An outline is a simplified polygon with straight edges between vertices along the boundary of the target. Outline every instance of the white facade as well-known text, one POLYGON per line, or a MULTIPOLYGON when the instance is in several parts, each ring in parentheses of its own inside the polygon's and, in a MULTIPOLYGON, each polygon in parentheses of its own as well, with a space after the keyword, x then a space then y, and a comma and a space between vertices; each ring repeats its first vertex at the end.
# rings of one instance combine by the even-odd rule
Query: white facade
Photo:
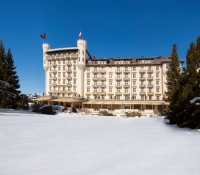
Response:
POLYGON ((72 47, 56 49, 50 49, 50 45, 45 43, 43 45, 43 65, 45 72, 45 85, 46 95, 61 97, 83 97, 89 100, 115 100, 117 101, 124 100, 156 101, 163 101, 164 94, 167 90, 166 85, 166 73, 168 65, 170 61, 170 56, 165 57, 139 58, 112 58, 98 59, 94 57, 92 58, 87 50, 87 44, 85 40, 79 39, 77 42, 77 47, 72 47))

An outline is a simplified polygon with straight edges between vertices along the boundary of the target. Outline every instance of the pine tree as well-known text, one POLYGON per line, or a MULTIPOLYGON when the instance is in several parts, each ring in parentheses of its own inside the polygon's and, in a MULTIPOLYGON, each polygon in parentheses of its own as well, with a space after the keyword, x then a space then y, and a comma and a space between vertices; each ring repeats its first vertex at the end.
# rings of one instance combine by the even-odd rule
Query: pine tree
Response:
POLYGON ((14 65, 14 60, 13 62, 12 54, 10 49, 8 49, 8 51, 6 55, 5 62, 6 63, 5 70, 4 75, 3 73, 4 81, 5 81, 11 85, 9 89, 8 90, 10 94, 9 103, 8 101, 6 105, 7 107, 9 106, 13 108, 16 108, 17 106, 17 102, 19 99, 20 90, 19 92, 20 85, 19 84, 19 79, 15 70, 17 68, 14 65))
POLYGON ((167 76, 167 83, 166 83, 168 91, 166 92, 165 93, 166 96, 164 100, 168 102, 169 102, 169 108, 168 117, 170 121, 171 124, 173 124, 177 122, 176 120, 177 110, 177 104, 180 93, 180 83, 181 79, 180 64, 177 52, 177 46, 175 43, 173 46, 171 58, 169 65, 168 71, 166 72, 167 76))

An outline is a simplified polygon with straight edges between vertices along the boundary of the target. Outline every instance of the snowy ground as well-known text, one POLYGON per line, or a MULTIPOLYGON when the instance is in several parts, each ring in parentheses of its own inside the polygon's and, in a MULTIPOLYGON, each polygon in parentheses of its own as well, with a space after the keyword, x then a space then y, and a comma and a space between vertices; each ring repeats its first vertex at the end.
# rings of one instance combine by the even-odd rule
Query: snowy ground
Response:
POLYGON ((0 174, 3 175, 200 175, 200 132, 188 129, 180 129, 175 126, 169 126, 160 118, 125 118, 111 117, 89 116, 84 116, 72 114, 61 114, 54 116, 43 115, 27 112, 0 110, 0 174))

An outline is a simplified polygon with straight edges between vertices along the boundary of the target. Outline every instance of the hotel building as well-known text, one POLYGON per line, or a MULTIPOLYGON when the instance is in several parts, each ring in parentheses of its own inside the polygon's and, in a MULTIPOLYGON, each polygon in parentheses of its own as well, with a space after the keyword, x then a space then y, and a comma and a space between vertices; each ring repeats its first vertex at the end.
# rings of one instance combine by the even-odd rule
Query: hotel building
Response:
MULTIPOLYGON (((58 103, 64 106, 72 106, 80 107, 80 101, 83 106, 81 107, 96 109, 117 109, 160 110, 165 109, 168 104, 162 100, 167 90, 166 83, 166 73, 170 60, 170 55, 165 57, 159 56, 155 57, 125 58, 101 58, 91 57, 87 49, 87 44, 85 40, 79 39, 77 42, 77 47, 73 47, 50 49, 50 45, 45 43, 43 45, 43 65, 45 72, 45 97, 40 98, 41 101, 46 101, 49 103, 58 103)), ((181 67, 184 61, 180 61, 180 65, 181 67)))

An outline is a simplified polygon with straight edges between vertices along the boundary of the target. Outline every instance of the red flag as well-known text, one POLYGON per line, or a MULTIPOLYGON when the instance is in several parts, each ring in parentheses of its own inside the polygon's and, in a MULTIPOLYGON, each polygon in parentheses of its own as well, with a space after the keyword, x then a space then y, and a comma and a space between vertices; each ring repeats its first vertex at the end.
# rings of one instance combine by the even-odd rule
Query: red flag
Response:
POLYGON ((41 34, 40 36, 44 39, 46 39, 46 34, 41 34))
POLYGON ((80 31, 79 36, 79 38, 82 38, 82 31, 80 31))

